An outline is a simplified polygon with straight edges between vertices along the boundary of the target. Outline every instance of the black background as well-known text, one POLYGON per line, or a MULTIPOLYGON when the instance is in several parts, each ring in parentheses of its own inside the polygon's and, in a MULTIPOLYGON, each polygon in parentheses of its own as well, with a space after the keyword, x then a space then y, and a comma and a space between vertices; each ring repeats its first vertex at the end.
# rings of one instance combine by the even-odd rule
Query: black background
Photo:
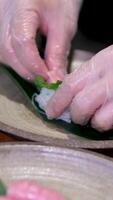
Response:
POLYGON ((79 30, 87 37, 95 41, 104 43, 109 45, 113 43, 113 4, 112 6, 113 2, 112 0, 105 0, 107 1, 99 0, 84 0, 84 2, 80 13, 79 20, 79 30))

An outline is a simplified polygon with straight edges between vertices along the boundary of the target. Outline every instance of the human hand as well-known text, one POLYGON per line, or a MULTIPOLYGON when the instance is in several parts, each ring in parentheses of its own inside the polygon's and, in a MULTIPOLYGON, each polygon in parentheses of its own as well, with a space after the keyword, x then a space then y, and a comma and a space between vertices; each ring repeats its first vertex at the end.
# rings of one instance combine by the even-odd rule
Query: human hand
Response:
POLYGON ((47 113, 50 118, 55 118, 59 116, 67 107, 70 107, 70 112, 72 119, 72 121, 76 123, 81 125, 85 125, 90 119, 92 127, 100 131, 105 131, 109 130, 113 128, 113 45, 101 51, 83 64, 77 69, 66 77, 63 82, 63 83, 54 96, 50 101, 47 108, 47 113))
POLYGON ((76 31, 77 27, 77 21, 80 7, 81 3, 81 0, 56 0, 52 1, 44 0, 10 0, 0 0, 0 62, 10 66, 19 74, 24 78, 28 80, 33 80, 36 75, 40 75, 44 77, 47 81, 55 81, 59 79, 63 79, 65 72, 66 74, 67 57, 69 50, 71 41, 76 31), (40 56, 36 44, 35 40, 37 31, 41 31, 47 38, 47 41, 44 61, 40 56))

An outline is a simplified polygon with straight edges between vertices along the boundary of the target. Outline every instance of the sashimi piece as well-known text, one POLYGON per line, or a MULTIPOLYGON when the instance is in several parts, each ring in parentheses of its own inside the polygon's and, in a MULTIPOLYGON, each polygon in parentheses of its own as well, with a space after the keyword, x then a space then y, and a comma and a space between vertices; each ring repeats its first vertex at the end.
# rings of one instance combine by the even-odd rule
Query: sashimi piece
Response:
POLYGON ((11 196, 12 200, 14 199, 12 198, 16 198, 20 200, 65 200, 60 194, 55 191, 39 185, 35 182, 28 180, 18 180, 20 181, 16 181, 11 184, 8 189, 8 193, 7 193, 10 198, 11 196))
POLYGON ((6 196, 2 196, 1 195, 0 200, 19 200, 19 199, 12 197, 6 196))
MULTIPOLYGON (((57 82, 53 83, 49 83, 45 81, 42 77, 38 76, 38 78, 37 76, 34 82, 36 87, 37 87, 38 91, 39 91, 41 92, 37 93, 34 94, 32 100, 34 105, 35 102, 38 103, 39 107, 45 112, 46 115, 46 111, 48 103, 51 98, 55 93, 56 90, 58 89, 62 82, 58 80, 57 82)), ((57 118, 57 120, 61 120, 67 122, 67 123, 71 123, 71 118, 69 109, 67 108, 62 114, 62 115, 57 118)))
MULTIPOLYGON (((53 90, 46 88, 42 88, 40 92, 40 94, 35 94, 34 97, 35 101, 38 103, 40 108, 45 111, 46 114, 46 109, 49 101, 54 94, 55 94, 55 90, 53 90)), ((60 115, 57 119, 57 120, 61 120, 67 122, 67 123, 71 123, 71 118, 69 109, 67 109, 61 114, 63 115, 60 115)))

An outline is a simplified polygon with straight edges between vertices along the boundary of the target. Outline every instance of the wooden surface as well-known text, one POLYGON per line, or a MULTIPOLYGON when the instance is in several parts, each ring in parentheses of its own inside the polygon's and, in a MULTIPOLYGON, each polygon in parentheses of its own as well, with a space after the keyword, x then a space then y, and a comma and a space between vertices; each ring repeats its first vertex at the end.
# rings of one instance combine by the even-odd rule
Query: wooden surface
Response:
POLYGON ((12 136, 5 134, 2 132, 0 132, 0 142, 5 142, 12 141, 16 141, 16 139, 12 136))
MULTIPOLYGON (((1 143, 5 142, 3 143, 8 142, 23 142, 27 141, 28 143, 28 140, 24 140, 23 138, 16 137, 13 135, 9 135, 11 134, 4 133, 0 131, 0 143, 1 143)), ((97 153, 99 153, 113 158, 113 148, 108 148, 104 149, 89 149, 87 150, 93 151, 97 153)))
POLYGON ((21 138, 17 137, 16 136, 5 133, 4 133, 0 131, 0 143, 3 142, 15 142, 24 141, 28 141, 21 138))

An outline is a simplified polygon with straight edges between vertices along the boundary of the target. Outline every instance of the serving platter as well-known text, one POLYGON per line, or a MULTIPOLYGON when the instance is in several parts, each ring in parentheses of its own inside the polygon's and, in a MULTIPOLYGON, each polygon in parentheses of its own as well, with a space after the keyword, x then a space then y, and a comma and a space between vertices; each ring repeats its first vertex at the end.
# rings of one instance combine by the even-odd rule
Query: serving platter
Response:
MULTIPOLYGON (((0 69, 0 130, 13 135, 18 136, 27 140, 37 141, 41 144, 47 144, 55 146, 74 148, 78 147, 83 148, 112 148, 113 144, 112 136, 107 133, 103 134, 101 133, 97 133, 97 135, 93 135, 91 129, 85 129, 80 127, 75 129, 74 128, 74 133, 70 131, 63 127, 59 126, 59 124, 48 122, 39 115, 32 105, 30 100, 28 97, 17 82, 15 82, 15 79, 12 79, 12 75, 10 76, 8 72, 7 74, 1 66, 0 69), (89 137, 84 137, 87 136, 89 137)), ((27 82, 27 90, 30 91, 31 89, 31 85, 30 86, 27 82)))
POLYGON ((11 181, 23 179, 29 179, 34 180, 47 187, 54 189, 59 192, 68 200, 102 200, 107 199, 112 200, 113 196, 113 161, 105 157, 87 151, 79 150, 71 150, 64 148, 41 146, 25 143, 27 144, 6 144, 0 145, 0 177, 7 186, 11 181))

